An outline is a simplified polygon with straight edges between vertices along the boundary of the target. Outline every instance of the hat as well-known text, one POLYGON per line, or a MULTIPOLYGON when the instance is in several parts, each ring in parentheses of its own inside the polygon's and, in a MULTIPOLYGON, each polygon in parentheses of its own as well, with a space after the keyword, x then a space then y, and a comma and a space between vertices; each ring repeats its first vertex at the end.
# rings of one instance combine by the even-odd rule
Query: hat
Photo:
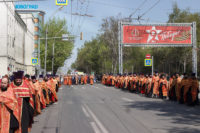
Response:
POLYGON ((22 79, 23 77, 24 72, 22 71, 17 71, 19 72, 14 72, 13 75, 14 75, 14 79, 22 79))
POLYGON ((39 78, 43 78, 43 75, 39 75, 39 78))
POLYGON ((32 81, 34 79, 36 79, 36 76, 31 76, 32 81))
POLYGON ((47 78, 50 78, 52 76, 50 74, 46 74, 47 78))
POLYGON ((30 77, 30 75, 26 74, 25 77, 29 79, 30 77))
POLYGON ((196 73, 192 73, 191 76, 194 77, 196 76, 196 73))

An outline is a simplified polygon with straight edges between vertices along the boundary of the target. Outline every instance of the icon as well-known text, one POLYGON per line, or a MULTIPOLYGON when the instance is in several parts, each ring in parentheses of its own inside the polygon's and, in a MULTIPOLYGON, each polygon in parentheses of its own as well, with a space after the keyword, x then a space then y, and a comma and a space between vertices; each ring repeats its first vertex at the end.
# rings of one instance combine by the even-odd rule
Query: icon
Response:
POLYGON ((145 66, 152 66, 152 60, 150 59, 145 59, 145 66))
POLYGON ((155 26, 153 26, 151 30, 147 30, 145 31, 149 34, 148 38, 147 43, 156 43, 156 41, 159 41, 158 35, 161 31, 162 33, 162 30, 157 30, 155 26))
POLYGON ((37 65, 38 63, 38 58, 32 58, 32 65, 37 65))
POLYGON ((68 4, 67 0, 56 0, 56 5, 67 5, 68 4))

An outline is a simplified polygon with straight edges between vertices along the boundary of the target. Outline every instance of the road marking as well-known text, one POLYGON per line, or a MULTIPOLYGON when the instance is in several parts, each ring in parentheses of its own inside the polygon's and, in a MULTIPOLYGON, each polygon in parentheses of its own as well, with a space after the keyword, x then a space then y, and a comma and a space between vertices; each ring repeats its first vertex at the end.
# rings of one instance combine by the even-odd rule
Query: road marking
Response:
POLYGON ((129 102, 134 102, 134 100, 127 98, 123 97, 122 100, 129 102))
POLYGON ((85 107, 87 109, 89 113, 92 117, 101 130, 103 133, 109 133, 100 121, 96 116, 89 108, 86 104, 85 107))
POLYGON ((94 122, 90 122, 91 125, 95 133, 101 133, 98 127, 97 126, 94 122))
POLYGON ((90 117, 88 113, 84 107, 82 105, 82 109, 84 113, 87 117, 90 117))
POLYGON ((64 88, 61 88, 63 87, 59 88, 61 90, 64 88))

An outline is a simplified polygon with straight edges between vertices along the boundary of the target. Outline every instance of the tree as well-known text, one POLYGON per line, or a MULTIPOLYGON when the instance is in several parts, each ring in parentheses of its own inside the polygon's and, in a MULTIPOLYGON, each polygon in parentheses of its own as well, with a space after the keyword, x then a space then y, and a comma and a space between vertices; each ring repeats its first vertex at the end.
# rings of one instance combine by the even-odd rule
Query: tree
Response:
MULTIPOLYGON (((103 19, 103 22, 100 28, 101 33, 96 37, 90 41, 85 43, 85 44, 78 52, 78 57, 73 67, 79 70, 86 72, 94 71, 98 73, 116 73, 118 64, 118 22, 120 19, 119 15, 116 17, 110 17, 103 19)), ((187 72, 191 72, 192 68, 192 51, 191 47, 189 48, 147 48, 123 47, 123 67, 125 73, 133 72, 142 73, 151 73, 151 67, 144 67, 144 62, 145 54, 149 53, 154 56, 154 66, 156 71, 172 74, 176 72, 180 73, 187 72)), ((190 23, 195 21, 197 24, 197 41, 200 42, 200 13, 191 13, 189 9, 184 10, 180 10, 176 4, 174 4, 172 13, 169 14, 169 18, 168 23, 190 23)), ((199 67, 200 69, 200 62, 198 62, 199 67)), ((200 58, 200 56, 197 57, 200 58)))
MULTIPOLYGON (((63 66, 66 59, 70 57, 74 44, 72 41, 62 41, 62 39, 56 39, 55 42, 55 46, 54 63, 54 74, 55 74, 59 67, 63 66)), ((47 22, 42 28, 42 38, 45 38, 45 32, 48 25, 48 37, 62 37, 62 34, 69 34, 67 27, 67 24, 65 19, 55 18, 48 20, 47 22)), ((54 39, 48 39, 47 54, 47 71, 52 71, 52 59, 53 55, 52 55, 54 39)), ((45 40, 41 40, 41 48, 40 46, 41 52, 40 54, 41 58, 41 65, 43 69, 44 67, 45 49, 45 40)))
POLYGON ((121 18, 119 15, 116 17, 110 17, 103 19, 103 22, 101 26, 101 30, 103 33, 101 37, 102 41, 107 44, 110 52, 110 54, 112 65, 111 63, 112 67, 112 71, 110 72, 116 73, 117 69, 118 59, 118 23, 121 18))

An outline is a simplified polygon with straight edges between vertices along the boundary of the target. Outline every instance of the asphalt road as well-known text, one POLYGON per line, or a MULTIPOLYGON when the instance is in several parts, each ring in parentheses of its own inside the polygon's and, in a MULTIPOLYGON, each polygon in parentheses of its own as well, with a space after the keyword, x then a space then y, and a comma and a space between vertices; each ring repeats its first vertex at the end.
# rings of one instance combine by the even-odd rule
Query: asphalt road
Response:
POLYGON ((189 107, 185 105, 181 105, 175 102, 165 100, 148 98, 135 94, 119 90, 112 87, 107 87, 100 84, 96 84, 92 86, 90 85, 66 86, 62 86, 58 94, 59 99, 58 103, 52 105, 43 111, 41 115, 34 118, 35 122, 33 125, 31 133, 200 133, 200 107, 189 107))

